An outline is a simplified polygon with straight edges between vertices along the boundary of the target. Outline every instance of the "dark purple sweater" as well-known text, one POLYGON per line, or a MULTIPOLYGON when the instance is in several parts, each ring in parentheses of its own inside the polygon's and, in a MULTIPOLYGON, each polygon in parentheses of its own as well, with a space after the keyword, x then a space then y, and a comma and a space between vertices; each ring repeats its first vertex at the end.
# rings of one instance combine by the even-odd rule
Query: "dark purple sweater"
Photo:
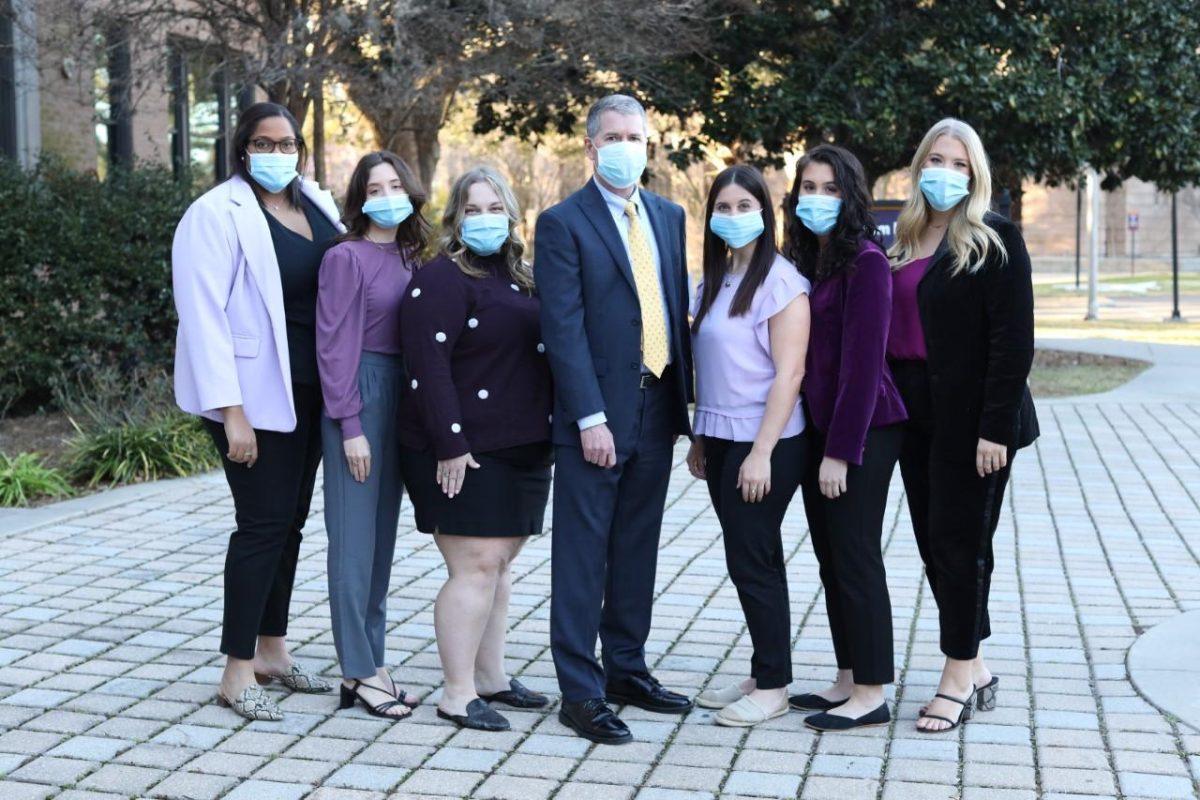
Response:
POLYGON ((811 330, 803 389, 813 424, 826 436, 825 456, 861 464, 868 429, 905 421, 907 415, 885 360, 892 307, 892 275, 887 257, 874 243, 867 241, 862 244, 851 269, 814 284, 810 297, 811 330))
POLYGON ((439 256, 415 272, 401 304, 401 340, 409 381, 404 399, 414 412, 401 417, 399 433, 401 444, 421 450, 431 449, 439 460, 550 440, 551 377, 540 335, 540 303, 536 295, 519 289, 509 276, 501 255, 478 259, 475 264, 490 271, 489 278, 470 278, 447 256, 439 256))

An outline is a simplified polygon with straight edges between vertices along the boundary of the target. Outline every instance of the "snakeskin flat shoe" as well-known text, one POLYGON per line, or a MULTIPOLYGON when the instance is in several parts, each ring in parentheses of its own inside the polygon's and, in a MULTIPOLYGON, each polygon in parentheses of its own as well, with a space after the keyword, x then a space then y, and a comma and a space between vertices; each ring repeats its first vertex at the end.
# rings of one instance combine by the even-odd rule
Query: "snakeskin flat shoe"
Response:
POLYGON ((219 692, 216 697, 219 705, 230 708, 236 713, 249 720, 256 721, 279 721, 283 719, 283 713, 278 706, 261 687, 252 685, 245 688, 236 699, 231 701, 219 692))
POLYGON ((306 671, 294 662, 289 671, 285 673, 270 675, 255 672, 256 679, 260 685, 266 685, 276 680, 292 691, 304 693, 323 693, 331 691, 332 685, 318 676, 306 671))

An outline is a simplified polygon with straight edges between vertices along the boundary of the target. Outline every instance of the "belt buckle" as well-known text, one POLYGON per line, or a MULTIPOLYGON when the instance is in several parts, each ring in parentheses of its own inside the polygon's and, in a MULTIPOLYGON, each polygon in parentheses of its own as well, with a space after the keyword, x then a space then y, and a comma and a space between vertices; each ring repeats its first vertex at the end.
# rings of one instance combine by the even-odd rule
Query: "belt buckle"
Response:
POLYGON ((643 390, 652 385, 656 380, 652 373, 646 372, 640 374, 639 383, 639 388, 643 390))

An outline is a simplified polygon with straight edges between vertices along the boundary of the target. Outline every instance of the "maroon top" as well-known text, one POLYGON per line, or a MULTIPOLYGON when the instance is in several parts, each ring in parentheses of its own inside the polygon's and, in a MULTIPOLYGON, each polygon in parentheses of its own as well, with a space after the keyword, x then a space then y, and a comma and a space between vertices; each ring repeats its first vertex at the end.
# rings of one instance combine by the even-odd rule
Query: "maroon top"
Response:
POLYGON ((874 242, 864 241, 851 268, 814 284, 810 297, 811 331, 803 389, 813 425, 826 435, 825 456, 861 465, 867 430, 903 421, 908 417, 884 358, 892 306, 890 264, 881 249, 874 242))
POLYGON ((439 256, 416 272, 402 303, 401 336, 409 380, 405 396, 416 413, 401 416, 399 436, 403 445, 422 450, 431 449, 439 460, 550 440, 552 400, 551 376, 540 332, 540 302, 537 296, 513 284, 502 254, 474 260, 490 274, 482 279, 468 276, 448 256, 439 256))
POLYGON ((358 372, 361 353, 365 351, 388 354, 400 354, 400 301, 412 276, 411 261, 400 253, 395 243, 380 245, 367 240, 349 240, 338 244, 327 251, 321 263, 317 296, 316 329, 317 358, 326 415, 340 423, 343 438, 348 439, 363 435, 359 417, 362 406, 358 385, 358 372))
POLYGON ((917 288, 932 257, 926 257, 913 260, 892 273, 892 312, 887 344, 887 358, 895 360, 927 360, 927 350, 917 302, 917 288))

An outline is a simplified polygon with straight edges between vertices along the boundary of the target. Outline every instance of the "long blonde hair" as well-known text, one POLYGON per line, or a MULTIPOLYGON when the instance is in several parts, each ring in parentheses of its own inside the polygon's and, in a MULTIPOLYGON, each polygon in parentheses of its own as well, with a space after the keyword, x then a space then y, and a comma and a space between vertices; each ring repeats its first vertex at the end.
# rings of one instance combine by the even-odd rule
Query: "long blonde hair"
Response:
POLYGON ((519 230, 520 210, 514 194, 505 179, 494 170, 485 166, 479 166, 468 171, 459 177, 452 186, 442 220, 442 232, 439 242, 441 251, 451 258, 466 275, 477 278, 487 277, 490 273, 474 264, 474 256, 461 240, 459 233, 470 189, 475 183, 484 182, 490 184, 503 204, 509 223, 508 238, 503 248, 510 278, 524 290, 532 291, 535 285, 531 266, 524 256, 526 244, 519 230))
POLYGON ((919 240, 930 220, 930 207, 919 185, 920 175, 934 143, 944 134, 961 142, 966 149, 971 173, 968 196, 958 204, 947 229, 947 244, 954 257, 951 273, 974 272, 982 266, 990 250, 994 247, 1004 260, 1008 256, 999 234, 984 222, 984 216, 990 210, 992 183, 989 161, 977 132, 967 123, 954 118, 945 118, 938 122, 926 133, 917 149, 910 166, 912 190, 898 217, 895 240, 888 253, 894 270, 914 259, 919 251, 919 240))

